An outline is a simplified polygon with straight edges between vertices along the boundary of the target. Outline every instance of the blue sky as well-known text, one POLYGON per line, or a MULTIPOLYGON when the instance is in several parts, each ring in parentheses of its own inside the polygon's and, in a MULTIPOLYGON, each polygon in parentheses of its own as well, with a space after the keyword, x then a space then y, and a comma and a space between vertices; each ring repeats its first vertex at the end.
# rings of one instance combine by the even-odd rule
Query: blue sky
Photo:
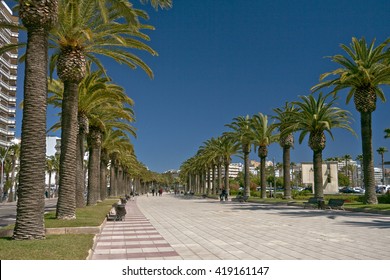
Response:
MULTIPOLYGON (((157 11, 134 1, 135 5, 148 11, 151 23, 157 30, 150 32, 151 40, 150 45, 160 54, 156 58, 144 53, 140 56, 154 70, 155 78, 151 81, 141 69, 132 70, 112 62, 107 62, 108 73, 116 83, 124 87, 135 102, 136 124, 138 137, 133 141, 138 159, 154 171, 161 172, 179 168, 182 162, 194 155, 203 142, 212 137, 217 137, 229 129, 224 126, 238 116, 252 115, 257 113, 272 114, 272 109, 281 106, 287 101, 297 101, 299 95, 308 95, 311 87, 317 83, 321 74, 337 67, 327 56, 343 53, 339 43, 349 44, 352 37, 365 37, 369 42, 375 37, 379 43, 388 38, 390 1, 386 0, 360 1, 339 0, 321 1, 305 0, 299 1, 221 0, 183 1, 175 0, 172 10, 157 11)), ((345 92, 341 92, 338 101, 340 107, 350 110, 354 118, 353 127, 359 136, 355 137, 348 132, 334 130, 335 141, 328 137, 326 148, 323 153, 324 158, 349 154, 354 158, 361 153, 360 130, 360 118, 353 104, 345 105, 345 92)), ((378 101, 377 108, 373 115, 373 139, 374 151, 381 146, 389 148, 390 140, 384 138, 383 130, 390 125, 390 104, 378 101)), ((292 161, 297 162, 313 160, 306 138, 301 145, 297 144, 291 155, 292 161)), ((269 158, 282 162, 282 151, 277 143, 269 147, 269 158)), ((22 99, 22 67, 19 72, 18 97, 22 99)), ((17 134, 20 134, 21 112, 17 111, 17 134)), ((55 115, 50 108, 48 112, 49 124, 55 120, 55 115)), ((375 151, 375 164, 379 165, 380 159, 375 151)), ((385 90, 387 98, 390 90, 388 86, 385 90)), ((252 159, 259 159, 253 152, 252 159)))

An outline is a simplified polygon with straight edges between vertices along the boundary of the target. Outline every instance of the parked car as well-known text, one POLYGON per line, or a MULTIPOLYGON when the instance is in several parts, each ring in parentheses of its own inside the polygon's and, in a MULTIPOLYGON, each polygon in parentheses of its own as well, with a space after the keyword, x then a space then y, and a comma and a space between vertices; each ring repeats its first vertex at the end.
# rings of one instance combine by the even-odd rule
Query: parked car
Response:
POLYGON ((343 188, 339 190, 339 192, 344 193, 355 193, 354 189, 351 187, 343 187, 343 188))
POLYGON ((379 185, 377 186, 376 187, 376 193, 383 194, 381 193, 386 193, 386 192, 390 191, 390 185, 379 185))
POLYGON ((353 189, 355 193, 359 193, 364 194, 365 193, 365 189, 360 187, 354 187, 353 189))
POLYGON ((305 190, 304 189, 303 187, 295 186, 290 187, 294 190, 301 191, 305 190))

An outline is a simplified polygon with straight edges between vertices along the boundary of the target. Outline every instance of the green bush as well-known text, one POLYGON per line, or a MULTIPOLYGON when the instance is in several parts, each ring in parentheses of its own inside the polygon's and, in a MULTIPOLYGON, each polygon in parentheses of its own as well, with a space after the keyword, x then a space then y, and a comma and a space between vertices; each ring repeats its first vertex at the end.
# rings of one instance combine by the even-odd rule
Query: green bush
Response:
POLYGON ((390 204, 390 192, 388 192, 384 195, 382 195, 378 196, 378 203, 385 204, 390 204))

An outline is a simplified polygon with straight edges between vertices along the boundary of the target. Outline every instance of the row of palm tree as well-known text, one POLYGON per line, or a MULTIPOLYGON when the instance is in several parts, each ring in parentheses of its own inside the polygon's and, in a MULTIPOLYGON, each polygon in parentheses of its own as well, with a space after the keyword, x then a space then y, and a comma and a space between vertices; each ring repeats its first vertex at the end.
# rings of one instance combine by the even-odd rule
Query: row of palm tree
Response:
MULTIPOLYGON (((361 117, 362 160, 363 164, 365 195, 365 202, 369 204, 377 204, 377 198, 375 192, 375 184, 372 141, 372 129, 371 116, 376 108, 376 101, 378 97, 384 102, 386 100, 381 85, 390 85, 390 58, 389 39, 375 47, 375 39, 368 45, 364 39, 352 38, 352 42, 349 47, 342 43, 341 47, 347 54, 332 56, 332 60, 341 66, 335 70, 324 74, 320 76, 320 83, 311 88, 313 93, 321 89, 331 87, 331 92, 325 96, 321 93, 315 98, 313 94, 301 97, 301 101, 287 103, 284 107, 274 110, 276 114, 276 123, 266 128, 266 121, 263 115, 263 125, 259 125, 254 129, 254 118, 248 116, 235 118, 232 123, 226 125, 234 131, 225 133, 235 142, 240 144, 244 160, 245 188, 245 194, 249 196, 249 154, 253 143, 258 149, 260 159, 265 158, 267 154, 267 145, 272 143, 271 139, 272 133, 267 134, 266 131, 270 132, 276 126, 279 130, 279 137, 280 143, 283 148, 283 161, 285 173, 288 169, 289 155, 288 150, 293 144, 291 133, 299 131, 299 144, 309 135, 308 143, 313 153, 314 181, 315 197, 323 197, 322 158, 322 152, 326 145, 325 131, 333 138, 332 129, 337 127, 348 130, 354 133, 350 125, 350 112, 334 106, 336 98, 338 92, 344 89, 349 89, 346 101, 348 103, 353 96, 355 106, 361 117), (255 139, 254 134, 263 136, 255 139), (332 75, 334 79, 326 79, 332 75), (331 94, 333 98, 328 102, 331 94)), ((191 169, 187 160, 183 165, 186 176, 190 173, 191 169)), ((289 182, 285 181, 285 197, 290 197, 289 182)), ((265 197, 265 186, 262 178, 261 183, 263 197, 265 197)), ((197 163, 197 156, 189 160, 192 164, 197 163)), ((389 134, 389 130, 385 129, 386 138, 389 134)), ((286 181, 291 176, 284 175, 286 181)), ((260 174, 265 174, 262 169, 260 174)), ((262 117, 256 117, 258 121, 262 117)))
MULTIPOLYGON (((236 117, 231 124, 225 125, 233 130, 226 132, 219 139, 229 139, 230 142, 235 144, 237 148, 231 151, 227 161, 223 161, 221 154, 218 155, 217 142, 212 140, 205 142, 206 146, 201 148, 196 156, 185 162, 182 166, 183 177, 193 175, 191 171, 198 171, 198 176, 202 176, 202 172, 208 172, 214 170, 213 162, 215 162, 215 158, 219 159, 226 164, 230 161, 230 157, 238 151, 242 153, 244 158, 245 195, 250 196, 249 171, 249 154, 253 145, 255 151, 257 150, 260 161, 260 178, 261 194, 262 198, 266 198, 266 159, 268 155, 268 148, 270 144, 278 141, 283 150, 283 166, 285 171, 284 182, 285 189, 284 198, 291 198, 290 175, 290 154, 289 149, 293 146, 294 142, 292 132, 300 132, 299 139, 300 144, 308 134, 308 143, 313 152, 314 181, 315 197, 323 197, 322 158, 322 152, 326 145, 325 131, 333 138, 332 129, 337 128, 346 129, 353 132, 350 126, 350 113, 335 106, 335 96, 328 101, 331 96, 329 94, 325 96, 320 93, 316 99, 314 95, 302 96, 300 101, 286 103, 284 107, 275 109, 274 123, 269 123, 268 116, 259 113, 251 117, 247 116, 236 117), (200 162, 203 169, 194 167, 199 165, 200 162)), ((222 188, 218 183, 216 188, 212 189, 222 188)), ((224 169, 228 171, 228 165, 224 169)), ((228 175, 224 177, 227 181, 228 175)))
MULTIPOLYGON (((27 31, 27 42, 3 47, 2 52, 14 47, 26 46, 26 52, 23 56, 25 63, 24 104, 22 124, 20 168, 16 224, 13 239, 40 239, 45 238, 43 215, 44 207, 43 194, 45 190, 45 144, 46 124, 47 95, 48 89, 47 74, 50 69, 50 76, 57 70, 57 75, 63 84, 63 94, 61 104, 61 148, 59 178, 59 194, 57 208, 57 219, 74 219, 76 206, 77 158, 78 116, 79 93, 80 85, 86 74, 89 61, 106 73, 101 59, 103 55, 132 68, 140 67, 152 78, 153 74, 150 68, 130 50, 135 49, 145 51, 153 55, 158 54, 145 43, 150 38, 141 30, 149 30, 154 28, 141 22, 148 19, 146 12, 135 8, 129 1, 123 0, 20 0, 18 6, 19 16, 23 26, 16 26, 27 31), (49 47, 54 49, 49 58, 49 47)), ((172 0, 150 0, 151 5, 156 9, 172 7, 172 0)), ((91 133, 90 147, 96 147, 100 141, 99 133, 91 133)), ((96 201, 94 196, 87 200, 92 204, 96 201)), ((92 148, 91 155, 97 155, 100 153, 92 148)), ((96 186, 95 182, 91 182, 91 186, 96 186)), ((142 0, 144 4, 150 1, 142 0)))

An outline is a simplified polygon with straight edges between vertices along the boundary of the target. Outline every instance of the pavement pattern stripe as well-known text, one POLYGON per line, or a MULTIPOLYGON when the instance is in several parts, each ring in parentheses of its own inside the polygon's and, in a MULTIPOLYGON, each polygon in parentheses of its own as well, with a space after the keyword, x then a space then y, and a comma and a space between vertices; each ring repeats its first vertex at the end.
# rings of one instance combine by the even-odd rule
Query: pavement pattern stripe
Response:
POLYGON ((107 221, 102 231, 97 238, 92 255, 90 259, 95 260, 106 260, 141 259, 162 259, 177 258, 179 255, 151 224, 139 210, 135 201, 129 201, 126 205, 126 218, 122 221, 107 221))

